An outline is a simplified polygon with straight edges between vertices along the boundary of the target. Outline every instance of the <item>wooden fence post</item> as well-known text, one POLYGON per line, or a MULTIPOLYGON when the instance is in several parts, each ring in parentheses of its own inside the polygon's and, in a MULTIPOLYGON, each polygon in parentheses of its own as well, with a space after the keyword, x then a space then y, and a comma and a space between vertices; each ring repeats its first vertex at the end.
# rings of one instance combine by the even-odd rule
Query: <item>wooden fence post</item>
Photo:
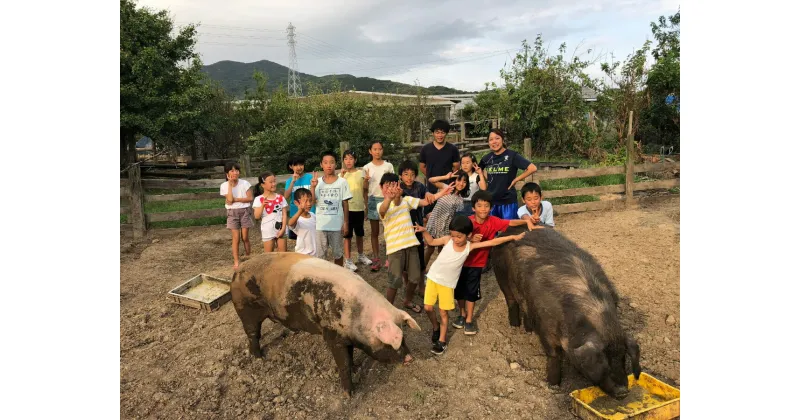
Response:
POLYGON ((634 204, 633 196, 634 184, 634 141, 632 130, 633 111, 629 111, 627 143, 627 149, 625 167, 626 171, 625 184, 625 197, 626 205, 630 206, 634 204))
POLYGON ((253 176, 251 168, 250 156, 246 154, 240 156, 239 162, 240 164, 240 178, 244 178, 253 176))
POLYGON ((460 141, 463 142, 465 141, 466 136, 465 119, 462 114, 461 120, 460 131, 460 141))
POLYGON ((129 191, 129 205, 130 211, 129 215, 131 224, 133 229, 133 235, 134 239, 144 238, 147 229, 144 208, 144 201, 143 199, 144 193, 141 181, 141 174, 139 164, 134 164, 128 169, 129 191))
POLYGON ((492 129, 494 129, 498 128, 498 119, 492 119, 491 121, 491 125, 492 129))
POLYGON ((343 160, 344 156, 344 152, 349 149, 349 142, 344 141, 340 142, 340 160, 342 169, 344 167, 343 160))

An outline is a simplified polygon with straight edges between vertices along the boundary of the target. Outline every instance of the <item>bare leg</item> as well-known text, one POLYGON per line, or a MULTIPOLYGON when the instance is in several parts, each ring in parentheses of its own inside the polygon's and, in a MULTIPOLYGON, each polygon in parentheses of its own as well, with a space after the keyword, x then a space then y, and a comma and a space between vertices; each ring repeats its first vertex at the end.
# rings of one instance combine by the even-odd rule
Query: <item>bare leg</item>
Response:
POLYGON ((378 237, 380 232, 380 225, 378 220, 370 220, 371 234, 371 241, 373 256, 376 259, 380 257, 380 250, 378 237))
POLYGON ((440 324, 435 313, 432 305, 424 305, 424 308, 427 315, 431 323, 433 331, 439 330, 440 328, 440 324))
POLYGON ((460 312, 461 316, 466 318, 467 313, 466 310, 466 301, 464 300, 458 300, 458 305, 460 309, 460 312))
POLYGON ((234 269, 238 268, 239 264, 239 251, 240 231, 236 229, 231 229, 232 237, 232 251, 234 262, 234 269))
POLYGON ((417 284, 409 282, 407 285, 406 290, 404 303, 404 307, 413 303, 413 300, 414 292, 416 288, 417 284))
POLYGON ((287 252, 287 241, 285 237, 282 237, 277 239, 277 244, 278 252, 287 252))
POLYGON ((351 243, 351 239, 349 238, 344 238, 344 258, 348 260, 352 259, 351 258, 351 249, 350 251, 351 243))
POLYGON ((359 254, 362 255, 364 254, 363 239, 363 237, 361 236, 356 236, 356 241, 357 249, 359 254))
POLYGON ((269 253, 273 251, 274 245, 274 240, 270 240, 272 239, 263 242, 264 252, 265 253, 269 253))
POLYGON ((441 309, 439 309, 439 311, 441 319, 441 327, 439 341, 444 342, 446 342, 446 337, 448 325, 448 311, 441 309))
POLYGON ((473 315, 475 306, 475 302, 467 301, 466 302, 466 321, 467 323, 471 323, 473 319, 473 315))
POLYGON ((251 254, 251 245, 249 239, 248 232, 248 228, 243 228, 241 229, 242 233, 242 241, 244 242, 245 250, 245 255, 248 256, 251 254))
POLYGON ((424 261, 425 267, 421 267, 423 271, 428 267, 430 260, 435 250, 435 247, 431 247, 429 246, 425 248, 424 261))
POLYGON ((387 288, 386 299, 392 304, 394 304, 394 301, 397 293, 397 289, 391 288, 387 288))

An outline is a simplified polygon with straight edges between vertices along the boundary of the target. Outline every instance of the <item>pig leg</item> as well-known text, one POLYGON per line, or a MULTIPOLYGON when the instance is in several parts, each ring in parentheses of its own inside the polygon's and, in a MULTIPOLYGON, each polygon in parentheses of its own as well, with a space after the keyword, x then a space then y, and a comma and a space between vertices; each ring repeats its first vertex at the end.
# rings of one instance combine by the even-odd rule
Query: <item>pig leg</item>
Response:
POLYGON ((325 329, 323 332, 323 337, 326 343, 333 354, 337 366, 340 379, 340 383, 344 391, 346 397, 350 397, 352 390, 353 347, 349 342, 343 339, 334 331, 325 329))
POLYGON ((555 386, 560 385, 561 381, 561 374, 562 354, 561 349, 546 348, 547 357, 547 380, 549 385, 555 386))
POLYGON ((261 332, 261 328, 263 320, 257 321, 252 319, 244 322, 244 328, 246 333, 249 340, 249 353, 253 356, 258 358, 263 357, 263 354, 260 346, 261 332))
POLYGON ((534 328, 533 317, 527 314, 528 313, 523 313, 523 321, 524 327, 526 332, 530 332, 529 333, 534 331, 534 328))
POLYGON ((509 283, 509 277, 514 274, 506 267, 506 262, 501 259, 501 263, 495 268, 496 280, 505 298, 507 304, 509 324, 513 327, 520 327, 520 310, 519 305, 512 292, 509 283))

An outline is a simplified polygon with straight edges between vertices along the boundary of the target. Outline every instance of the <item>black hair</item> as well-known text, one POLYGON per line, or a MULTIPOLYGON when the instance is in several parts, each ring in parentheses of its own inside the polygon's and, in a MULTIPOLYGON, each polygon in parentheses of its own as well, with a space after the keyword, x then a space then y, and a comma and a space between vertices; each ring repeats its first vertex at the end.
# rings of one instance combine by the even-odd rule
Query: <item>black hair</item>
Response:
POLYGON ((293 173, 292 166, 300 164, 305 165, 305 158, 302 157, 298 155, 293 155, 289 157, 287 164, 287 169, 289 173, 293 173))
POLYGON ((466 187, 459 194, 454 187, 453 194, 458 194, 462 197, 468 197, 470 189, 469 180, 469 176, 466 172, 462 170, 458 170, 451 178, 449 182, 455 182, 460 179, 464 178, 466 182, 466 187))
POLYGON ((224 166, 224 170, 226 175, 226 180, 229 172, 233 169, 239 170, 240 172, 240 166, 237 162, 233 161, 227 161, 224 166))
POLYGON ((399 177, 397 174, 391 173, 385 173, 381 177, 379 185, 382 187, 384 184, 388 183, 397 182, 399 183, 399 177))
POLYGON ((430 132, 434 132, 439 129, 440 129, 446 133, 448 133, 451 129, 450 125, 447 121, 436 119, 432 124, 430 128, 430 132))
POLYGON ((492 133, 493 133, 501 137, 503 146, 505 148, 507 148, 507 145, 505 141, 506 136, 503 130, 498 128, 494 128, 496 129, 491 129, 488 135, 487 136, 487 141, 492 133))
POLYGON ((521 191, 521 196, 524 198, 527 193, 535 192, 539 195, 540 199, 542 196, 542 192, 541 187, 536 183, 532 182, 528 182, 523 185, 523 186, 520 191, 521 191))
POLYGON ((461 233, 465 235, 470 235, 473 231, 473 224, 471 220, 467 216, 461 215, 456 215, 451 221, 449 225, 449 230, 454 231, 461 233))
POLYGON ((259 175, 258 179, 258 183, 255 185, 253 187, 254 196, 258 196, 263 194, 264 192, 263 188, 261 185, 265 180, 267 178, 274 175, 275 174, 269 171, 266 171, 259 175))
POLYGON ((320 159, 322 160, 327 156, 331 156, 333 157, 335 162, 337 162, 337 157, 336 153, 330 150, 323 152, 320 159))
POLYGON ((311 191, 308 189, 303 187, 294 191, 294 201, 299 202, 302 197, 307 196, 311 197, 311 191))
POLYGON ((473 196, 472 195, 471 202, 473 209, 479 201, 485 201, 489 203, 491 210, 492 204, 492 197, 493 199, 492 193, 486 190, 477 190, 473 196))
POLYGON ((378 140, 373 140, 370 142, 369 149, 371 150, 375 143, 380 144, 383 149, 383 145, 382 141, 378 140))
POLYGON ((343 156, 349 156, 353 157, 354 160, 357 160, 354 150, 350 149, 348 149, 344 151, 343 156))
POLYGON ((418 168, 416 164, 412 161, 410 160, 404 160, 399 166, 397 171, 401 176, 405 171, 409 170, 413 171, 415 178, 418 176, 418 168))

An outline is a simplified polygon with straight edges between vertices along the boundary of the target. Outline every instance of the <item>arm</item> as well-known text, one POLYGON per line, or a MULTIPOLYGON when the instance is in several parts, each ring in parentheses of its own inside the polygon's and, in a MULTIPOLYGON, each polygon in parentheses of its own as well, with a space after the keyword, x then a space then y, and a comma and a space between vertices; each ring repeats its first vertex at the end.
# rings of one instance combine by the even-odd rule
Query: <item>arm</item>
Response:
POLYGON ((282 238, 285 232, 286 232, 288 219, 288 206, 284 206, 282 210, 282 218, 281 220, 282 226, 278 233, 277 234, 277 238, 282 238))
POLYGON ((442 181, 445 181, 453 177, 454 172, 450 172, 450 173, 440 176, 428 178, 428 181, 432 183, 438 183, 442 181))
POLYGON ((252 188, 247 190, 245 198, 237 198, 236 197, 235 202, 239 202, 252 203, 254 200, 253 195, 252 188))
POLYGON ((235 202, 232 191, 233 189, 230 183, 230 181, 228 181, 228 186, 226 196, 226 204, 230 205, 234 203, 235 202))
POLYGON ((349 212, 349 199, 343 201, 343 217, 342 234, 344 235, 346 234, 348 230, 349 212))
POLYGON ((288 224, 291 228, 295 228, 300 217, 305 213, 305 209, 298 209, 294 216, 293 216, 289 219, 288 224))
POLYGON ((479 167, 475 167, 475 171, 478 175, 478 184, 480 189, 483 190, 487 190, 488 186, 485 175, 484 176, 482 169, 479 167))
POLYGON ((286 200, 291 200, 292 191, 295 183, 299 178, 295 172, 290 179, 290 183, 285 187, 285 190, 283 195, 286 200))
POLYGON ((254 218, 257 220, 261 219, 261 218, 263 214, 263 204, 259 207, 254 206, 254 218))
MULTIPOLYGON (((511 220, 509 220, 509 226, 518 226, 527 225, 529 230, 532 230, 538 227, 534 224, 532 219, 528 216, 526 218, 511 220)), ((538 226, 539 229, 542 226, 538 226)))
POLYGON ((522 234, 501 237, 499 238, 495 238, 491 240, 484 242, 479 242, 471 244, 471 249, 477 249, 485 247, 489 247, 499 245, 506 242, 514 241, 518 241, 524 237, 525 233, 520 233, 522 234))
POLYGON ((530 163, 522 174, 514 179, 509 186, 509 190, 510 189, 515 186, 516 183, 522 180, 523 180, 537 171, 537 170, 536 166, 532 163, 530 163))
POLYGON ((433 197, 432 201, 428 200, 428 198, 420 199, 419 206, 423 206, 424 207, 429 205, 445 195, 451 192, 453 188, 453 184, 451 184, 444 189, 439 190, 433 197))
POLYGON ((428 246, 435 247, 444 245, 450 240, 450 236, 445 236, 440 238, 434 239, 430 234, 425 227, 417 225, 415 227, 415 232, 423 232, 423 238, 425 242, 428 246))

